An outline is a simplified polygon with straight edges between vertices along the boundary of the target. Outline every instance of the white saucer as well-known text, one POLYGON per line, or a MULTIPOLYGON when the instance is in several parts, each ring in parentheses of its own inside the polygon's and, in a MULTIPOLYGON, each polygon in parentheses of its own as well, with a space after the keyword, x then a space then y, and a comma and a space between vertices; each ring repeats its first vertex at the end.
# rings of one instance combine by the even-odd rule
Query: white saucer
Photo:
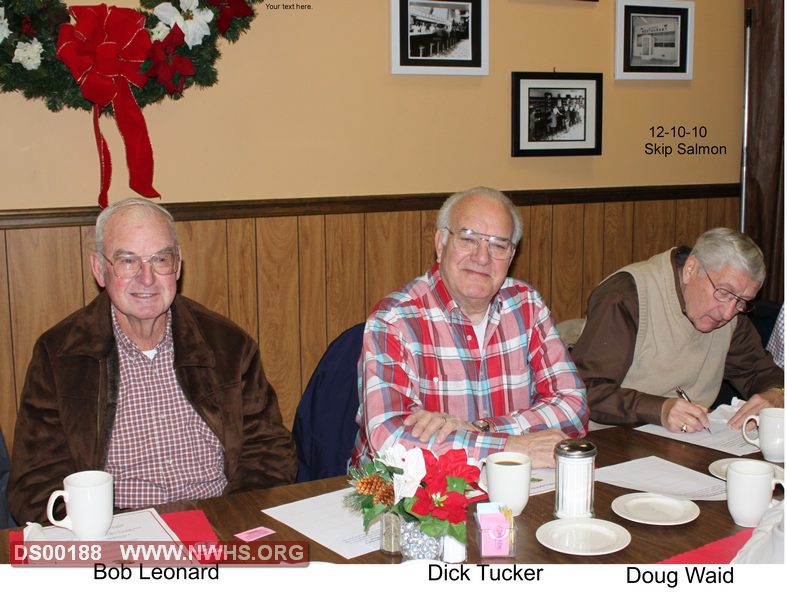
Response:
POLYGON ((746 459, 735 457, 731 457, 715 461, 709 465, 709 471, 713 476, 726 481, 727 470, 730 463, 735 461, 746 460, 756 462, 761 462, 769 465, 773 467, 776 479, 784 480, 784 469, 781 467, 770 462, 753 459, 746 459))
POLYGON ((537 540, 546 547, 559 552, 575 555, 592 556, 613 553, 626 547, 631 542, 631 536, 626 529, 614 523, 594 518, 571 518, 567 519, 559 519, 543 524, 536 532, 537 540))
POLYGON ((621 517, 635 522, 654 525, 677 525, 687 523, 697 518, 701 512, 699 508, 693 501, 651 493, 631 493, 616 498, 611 505, 612 510, 621 517))

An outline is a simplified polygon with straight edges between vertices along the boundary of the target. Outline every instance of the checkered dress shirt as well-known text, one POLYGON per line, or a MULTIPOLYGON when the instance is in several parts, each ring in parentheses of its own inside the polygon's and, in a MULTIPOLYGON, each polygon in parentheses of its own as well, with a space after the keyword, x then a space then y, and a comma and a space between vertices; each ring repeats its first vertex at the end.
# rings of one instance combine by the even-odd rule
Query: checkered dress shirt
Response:
POLYGON ((157 346, 155 355, 151 360, 119 329, 113 307, 112 317, 114 333, 118 351, 120 377, 116 413, 109 446, 106 470, 114 476, 114 505, 123 508, 157 504, 183 499, 214 497, 221 494, 227 482, 224 472, 224 458, 222 445, 216 436, 187 400, 177 380, 173 364, 174 350, 171 327, 171 313, 167 314, 166 333, 157 346))
POLYGON ((354 464, 397 441, 408 447, 427 445, 437 455, 453 448, 465 448, 469 456, 479 459, 503 448, 508 436, 552 428, 562 429, 568 437, 585 435, 589 415, 584 386, 565 346, 560 339, 551 314, 538 293, 523 282, 507 278, 490 305, 485 343, 479 347, 472 324, 448 293, 437 264, 429 272, 381 301, 366 323, 362 352, 359 362, 359 395, 362 400, 357 419, 360 429, 352 460, 354 464), (403 421, 412 412, 419 409, 450 414, 467 421, 485 419, 491 426, 489 433, 456 430, 442 444, 431 441, 424 445, 404 427, 403 421))
POLYGON ((767 349, 771 354, 775 362, 780 368, 784 369, 784 305, 782 305, 767 345, 767 349))

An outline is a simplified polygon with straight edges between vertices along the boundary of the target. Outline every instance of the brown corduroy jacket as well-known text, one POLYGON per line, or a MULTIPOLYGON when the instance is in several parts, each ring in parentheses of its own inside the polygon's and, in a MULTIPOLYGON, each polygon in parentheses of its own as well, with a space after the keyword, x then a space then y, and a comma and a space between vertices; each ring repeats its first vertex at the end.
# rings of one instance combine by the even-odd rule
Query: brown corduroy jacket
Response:
MULTIPOLYGON (((91 303, 68 317, 42 335, 36 343, 23 390, 15 432, 8 494, 10 511, 18 523, 46 521, 46 505, 51 492, 62 488, 63 479, 75 471, 104 469, 114 417, 119 377, 117 355, 111 321, 110 298, 104 291, 91 303)), ((297 468, 294 446, 290 432, 283 425, 275 392, 265 378, 257 344, 233 322, 178 294, 172 305, 172 331, 175 353, 174 366, 178 380, 186 397, 222 443, 228 483, 223 493, 288 484, 294 480, 297 468)))

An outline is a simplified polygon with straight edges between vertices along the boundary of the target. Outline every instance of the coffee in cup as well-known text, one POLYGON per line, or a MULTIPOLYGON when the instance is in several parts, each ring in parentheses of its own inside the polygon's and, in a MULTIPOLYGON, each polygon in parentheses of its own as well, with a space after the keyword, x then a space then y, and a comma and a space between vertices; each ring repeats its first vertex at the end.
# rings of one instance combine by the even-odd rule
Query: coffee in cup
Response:
POLYGON ((63 481, 64 489, 53 492, 50 497, 47 506, 47 517, 53 525, 71 530, 78 540, 99 540, 104 539, 112 524, 113 512, 113 480, 112 475, 103 471, 81 471, 68 476, 63 481), (60 496, 64 499, 66 507, 66 518, 59 520, 55 519, 53 513, 54 504, 60 496))
POLYGON ((531 461, 529 456, 516 452, 499 452, 490 455, 480 461, 480 465, 484 468, 486 477, 487 491, 490 501, 506 506, 511 510, 514 516, 521 514, 529 500, 531 473, 531 461))

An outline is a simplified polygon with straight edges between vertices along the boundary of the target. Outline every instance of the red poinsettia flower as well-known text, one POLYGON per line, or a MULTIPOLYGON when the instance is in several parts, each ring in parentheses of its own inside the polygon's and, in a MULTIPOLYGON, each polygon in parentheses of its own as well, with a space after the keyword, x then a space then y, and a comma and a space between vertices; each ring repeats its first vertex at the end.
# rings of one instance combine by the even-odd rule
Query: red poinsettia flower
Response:
POLYGON ((185 77, 196 73, 193 61, 175 52, 184 44, 185 37, 183 31, 175 24, 170 32, 163 40, 153 42, 151 54, 152 62, 146 74, 152 78, 156 78, 165 88, 169 94, 182 93, 185 82, 185 77))
POLYGON ((221 34, 225 34, 234 19, 239 18, 248 17, 253 15, 253 11, 249 5, 243 0, 205 0, 210 4, 219 9, 220 13, 217 22, 217 28, 221 34))
POLYGON ((462 523, 466 520, 466 513, 467 501, 464 495, 456 492, 447 492, 445 487, 433 483, 423 487, 419 487, 416 491, 417 500, 412 507, 412 512, 422 516, 431 516, 436 519, 448 521, 453 524, 462 523))
POLYGON ((467 455, 465 450, 455 449, 442 454, 439 458, 435 458, 431 452, 424 452, 424 460, 426 468, 426 473, 424 477, 424 483, 428 483, 434 480, 438 481, 440 480, 445 481, 445 477, 455 477, 464 479, 468 483, 473 483, 479 480, 480 470, 475 466, 467 464, 467 455))

